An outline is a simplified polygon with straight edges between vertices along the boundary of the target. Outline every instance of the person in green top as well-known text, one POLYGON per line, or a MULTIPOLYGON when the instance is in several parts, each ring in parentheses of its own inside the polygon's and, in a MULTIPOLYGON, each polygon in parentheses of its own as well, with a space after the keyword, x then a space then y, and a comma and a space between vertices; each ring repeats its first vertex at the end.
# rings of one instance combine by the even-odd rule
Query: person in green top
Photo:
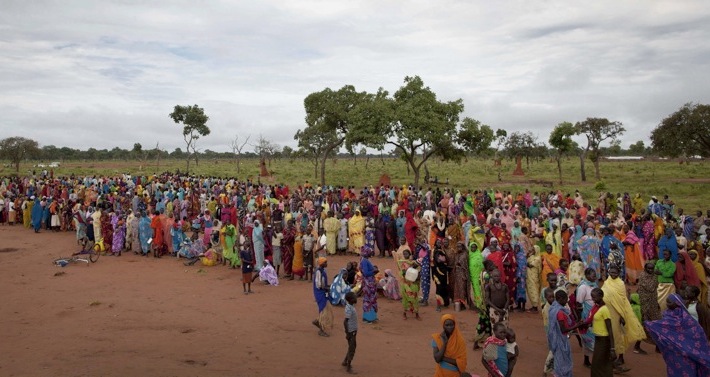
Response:
POLYGON ((654 271, 657 276, 659 282, 658 291, 658 298, 661 311, 665 311, 666 307, 666 298, 675 292, 675 287, 673 277, 676 270, 676 264, 671 259, 671 251, 667 249, 663 251, 663 259, 661 259, 656 262, 654 271))

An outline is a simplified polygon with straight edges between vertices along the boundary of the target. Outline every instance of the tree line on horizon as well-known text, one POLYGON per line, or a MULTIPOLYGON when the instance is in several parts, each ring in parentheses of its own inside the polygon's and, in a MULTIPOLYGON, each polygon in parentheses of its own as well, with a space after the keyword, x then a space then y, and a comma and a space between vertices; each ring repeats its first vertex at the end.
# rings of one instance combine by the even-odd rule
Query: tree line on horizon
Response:
POLYGON ((111 150, 91 148, 85 150, 49 145, 40 147, 37 141, 21 137, 10 137, 0 141, 0 157, 14 163, 17 172, 21 161, 121 160, 185 159, 188 173, 192 159, 197 164, 200 159, 234 159, 239 170, 239 158, 259 158, 270 161, 275 158, 304 159, 313 162, 315 175, 323 185, 326 180, 326 162, 328 158, 370 156, 398 158, 413 172, 415 185, 419 184, 421 173, 430 159, 459 162, 468 157, 524 159, 528 165, 531 160, 555 158, 561 182, 562 178, 561 158, 579 156, 582 181, 586 181, 585 161, 593 162, 595 178, 600 180, 599 161, 604 156, 710 157, 710 105, 688 103, 662 120, 652 132, 650 147, 640 140, 626 149, 622 149, 619 137, 626 131, 621 122, 591 117, 575 123, 561 121, 551 132, 547 141, 540 141, 535 133, 518 131, 510 133, 503 129, 495 129, 470 117, 460 118, 465 106, 461 99, 447 102, 438 100, 436 94, 417 76, 404 78, 404 85, 393 94, 381 88, 376 93, 358 92, 352 84, 335 91, 329 88, 309 94, 304 100, 306 126, 296 132, 297 149, 276 144, 260 135, 253 143, 249 143, 251 135, 237 135, 230 143, 230 151, 221 152, 197 149, 197 140, 211 133, 207 123, 209 118, 199 105, 176 106, 168 116, 182 128, 185 151, 178 147, 170 153, 158 146, 146 149, 137 141, 131 150, 115 147, 111 150), (587 145, 580 145, 571 138, 577 135, 585 137, 587 145), (367 153, 374 149, 378 154, 367 153))

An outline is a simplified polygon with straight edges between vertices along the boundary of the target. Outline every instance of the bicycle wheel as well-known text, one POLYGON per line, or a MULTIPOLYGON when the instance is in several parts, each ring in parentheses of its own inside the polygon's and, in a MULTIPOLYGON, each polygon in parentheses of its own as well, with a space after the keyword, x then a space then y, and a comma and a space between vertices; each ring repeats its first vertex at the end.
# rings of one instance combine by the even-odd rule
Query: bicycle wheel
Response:
POLYGON ((88 254, 89 254, 89 260, 93 263, 97 262, 99 258, 100 254, 94 251, 95 250, 90 250, 88 254))

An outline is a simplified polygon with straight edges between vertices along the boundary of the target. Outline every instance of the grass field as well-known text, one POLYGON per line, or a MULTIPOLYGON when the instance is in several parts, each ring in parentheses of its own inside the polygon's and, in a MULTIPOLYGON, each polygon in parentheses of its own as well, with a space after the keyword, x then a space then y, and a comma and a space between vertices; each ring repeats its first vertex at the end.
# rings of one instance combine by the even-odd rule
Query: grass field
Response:
MULTIPOLYGON (((518 192, 527 188, 533 191, 549 191, 550 187, 544 187, 541 182, 553 182, 553 188, 568 192, 578 189, 587 200, 595 203, 600 191, 608 191, 614 193, 641 193, 646 200, 652 195, 660 196, 669 195, 679 207, 690 211, 710 209, 710 161, 694 161, 689 164, 681 164, 677 161, 650 161, 603 161, 600 168, 601 181, 595 180, 592 162, 587 162, 587 182, 581 182, 579 161, 576 157, 563 161, 563 184, 559 184, 556 162, 550 160, 531 162, 528 168, 523 160, 524 176, 513 176, 515 161, 503 160, 500 169, 500 181, 493 160, 471 159, 460 163, 429 161, 428 168, 432 177, 438 176, 441 187, 452 187, 460 190, 491 188, 518 192), (447 177, 450 184, 445 184, 447 177)), ((414 175, 408 173, 404 162, 390 158, 370 157, 367 167, 365 158, 328 160, 326 168, 327 183, 331 185, 376 185, 382 174, 388 174, 393 184, 399 185, 413 183, 414 175)), ((111 175, 123 173, 150 175, 159 171, 185 169, 185 160, 161 160, 159 168, 156 161, 116 161, 67 161, 58 168, 54 168, 55 175, 111 175)), ((312 183, 321 181, 314 177, 314 167, 312 163, 304 160, 274 159, 268 168, 274 175, 272 182, 294 185, 302 184, 307 180, 312 183)), ((225 160, 203 160, 196 166, 191 162, 192 174, 224 177, 238 177, 235 161, 225 160)), ((259 159, 242 159, 240 178, 257 178, 259 170, 259 159)), ((0 168, 0 176, 14 173, 13 167, 0 168)), ((19 171, 24 172, 33 169, 32 164, 22 164, 19 171)))

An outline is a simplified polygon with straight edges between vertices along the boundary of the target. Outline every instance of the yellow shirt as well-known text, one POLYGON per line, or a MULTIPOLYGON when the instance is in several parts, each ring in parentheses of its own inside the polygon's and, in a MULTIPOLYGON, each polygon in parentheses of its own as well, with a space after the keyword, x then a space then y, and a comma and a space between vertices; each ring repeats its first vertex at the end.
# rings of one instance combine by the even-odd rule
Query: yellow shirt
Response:
POLYGON ((609 334, 605 322, 606 319, 610 319, 610 311, 606 305, 598 309, 593 318, 593 328, 592 326, 593 331, 596 336, 609 336, 609 334))

